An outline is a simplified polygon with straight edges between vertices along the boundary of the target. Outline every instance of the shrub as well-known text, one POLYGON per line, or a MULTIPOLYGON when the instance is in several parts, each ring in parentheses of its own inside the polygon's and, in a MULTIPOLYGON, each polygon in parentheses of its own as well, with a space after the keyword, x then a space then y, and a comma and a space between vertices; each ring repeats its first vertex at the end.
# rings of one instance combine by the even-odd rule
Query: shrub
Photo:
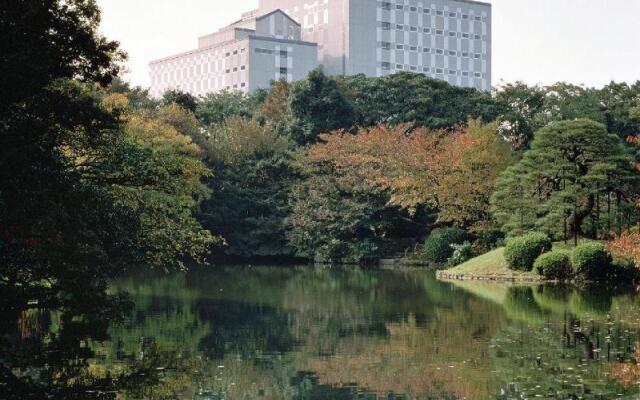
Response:
POLYGON ((451 266, 456 266, 461 264, 467 261, 471 258, 472 254, 472 244, 468 241, 463 242, 465 243, 459 244, 453 244, 449 246, 454 250, 452 256, 448 259, 447 263, 451 266))
POLYGON ((572 262, 577 275, 586 280, 595 281, 607 279, 612 269, 612 259, 610 255, 602 244, 594 243, 588 243, 577 246, 573 251, 572 262))
POLYGON ((573 270, 571 262, 570 252, 557 250, 543 254, 538 257, 534 263, 534 269, 541 275, 548 279, 558 279, 560 280, 569 278, 573 275, 573 270))
POLYGON ((441 230, 433 232, 425 241, 423 248, 423 256, 426 261, 442 264, 446 262, 454 254, 454 249, 450 246, 453 244, 459 244, 468 239, 468 234, 461 229, 453 228, 446 228, 441 230))
POLYGON ((509 239, 506 244, 504 255, 511 269, 530 271, 536 259, 544 253, 551 250, 552 246, 551 240, 546 234, 538 233, 530 233, 523 236, 509 239))

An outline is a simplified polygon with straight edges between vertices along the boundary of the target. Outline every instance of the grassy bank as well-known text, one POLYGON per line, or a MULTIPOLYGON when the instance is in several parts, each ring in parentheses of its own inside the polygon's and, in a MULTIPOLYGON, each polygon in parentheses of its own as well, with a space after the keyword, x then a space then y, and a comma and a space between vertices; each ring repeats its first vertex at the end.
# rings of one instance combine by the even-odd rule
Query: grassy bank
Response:
POLYGON ((523 271, 515 271, 508 268, 507 263, 504 257, 504 248, 500 248, 477 257, 455 267, 438 273, 439 277, 445 279, 459 279, 466 280, 473 279, 496 280, 519 281, 540 281, 544 279, 534 271, 527 272, 523 271))

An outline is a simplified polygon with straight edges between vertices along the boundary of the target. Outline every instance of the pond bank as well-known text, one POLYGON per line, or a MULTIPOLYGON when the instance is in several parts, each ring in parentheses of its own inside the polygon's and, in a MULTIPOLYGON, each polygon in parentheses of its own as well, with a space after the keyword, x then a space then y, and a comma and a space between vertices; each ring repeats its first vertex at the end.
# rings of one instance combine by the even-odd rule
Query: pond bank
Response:
POLYGON ((438 279, 445 280, 476 280, 483 281, 545 283, 545 278, 532 271, 516 271, 509 268, 504 257, 504 248, 500 248, 474 258, 456 267, 450 269, 436 272, 438 279))

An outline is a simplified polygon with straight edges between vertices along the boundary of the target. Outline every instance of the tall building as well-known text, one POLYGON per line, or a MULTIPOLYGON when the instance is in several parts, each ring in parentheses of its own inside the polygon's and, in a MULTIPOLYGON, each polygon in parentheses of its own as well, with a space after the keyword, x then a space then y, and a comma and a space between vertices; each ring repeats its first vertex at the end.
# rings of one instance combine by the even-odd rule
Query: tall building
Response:
POLYGON ((489 90, 491 86, 491 4, 468 0, 259 0, 259 9, 244 14, 240 20, 213 34, 200 38, 197 50, 151 62, 151 95, 159 96, 168 89, 178 89, 200 95, 225 89, 249 92, 269 86, 271 81, 283 78, 291 81, 303 78, 311 70, 319 65, 330 75, 346 75, 363 74, 374 77, 405 71, 425 74, 448 82, 453 85, 489 90))
POLYGON ((150 94, 155 97, 160 97, 167 90, 178 89, 197 96, 224 90, 236 90, 244 92, 251 92, 259 88, 267 88, 273 80, 285 79, 292 81, 304 78, 308 72, 318 67, 317 44, 301 40, 301 25, 280 10, 276 9, 260 14, 256 11, 243 14, 241 19, 215 33, 199 38, 198 49, 150 62, 151 87, 150 94))
POLYGON ((319 62, 327 73, 333 75, 350 75, 362 73, 368 76, 382 76, 401 71, 423 73, 433 77, 445 80, 454 85, 489 90, 491 86, 491 34, 492 14, 491 4, 467 0, 259 0, 259 13, 266 13, 279 8, 302 24, 302 39, 318 43, 319 62))

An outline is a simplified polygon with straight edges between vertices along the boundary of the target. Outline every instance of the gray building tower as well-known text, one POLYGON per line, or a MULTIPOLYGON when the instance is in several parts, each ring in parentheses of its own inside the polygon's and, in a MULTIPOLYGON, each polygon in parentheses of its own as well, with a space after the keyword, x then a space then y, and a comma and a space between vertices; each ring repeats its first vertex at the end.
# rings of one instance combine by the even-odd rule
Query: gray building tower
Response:
POLYGON ((482 90, 490 90, 491 83, 491 4, 467 0, 259 0, 259 13, 265 13, 279 8, 301 23, 303 40, 318 43, 319 62, 327 73, 333 75, 350 75, 362 73, 368 76, 382 76, 401 71, 423 73, 433 77, 445 80, 454 85, 472 87, 482 90))

